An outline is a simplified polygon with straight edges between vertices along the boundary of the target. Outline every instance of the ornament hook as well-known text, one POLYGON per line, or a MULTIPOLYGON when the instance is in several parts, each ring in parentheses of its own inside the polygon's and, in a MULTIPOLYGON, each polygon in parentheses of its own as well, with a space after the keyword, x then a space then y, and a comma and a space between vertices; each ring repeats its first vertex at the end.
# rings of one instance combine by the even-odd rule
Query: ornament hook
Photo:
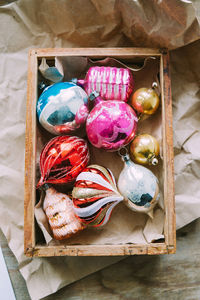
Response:
POLYGON ((158 86, 157 82, 154 81, 152 84, 152 89, 158 88, 158 86))
POLYGON ((118 152, 118 153, 121 157, 124 162, 126 162, 130 160, 130 155, 129 157, 128 151, 126 147, 123 147, 119 149, 118 152))

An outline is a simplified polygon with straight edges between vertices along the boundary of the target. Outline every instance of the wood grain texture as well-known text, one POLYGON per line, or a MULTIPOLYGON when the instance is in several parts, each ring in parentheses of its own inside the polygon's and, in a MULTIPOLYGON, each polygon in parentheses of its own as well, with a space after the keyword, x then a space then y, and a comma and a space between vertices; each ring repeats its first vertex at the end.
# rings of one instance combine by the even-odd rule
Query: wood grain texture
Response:
POLYGON ((90 300, 136 300, 140 299, 157 300, 195 300, 200 299, 200 253, 199 251, 200 237, 199 233, 200 229, 200 219, 199 219, 179 230, 177 234, 177 253, 169 256, 135 256, 129 257, 115 264, 88 276, 62 289, 53 295, 44 298, 43 300, 64 300, 81 300, 85 299, 90 300))
POLYGON ((41 246, 37 245, 33 248, 28 250, 26 254, 31 257, 36 256, 40 257, 43 256, 49 257, 47 256, 66 256, 64 255, 73 256, 117 256, 136 255, 141 254, 145 255, 146 254, 150 255, 163 254, 168 254, 171 250, 163 243, 156 243, 154 244, 152 243, 147 245, 141 244, 130 245, 126 244, 122 245, 77 245, 71 246, 73 245, 65 246, 41 246))
POLYGON ((25 226, 24 237, 25 241, 24 244, 25 254, 28 256, 61 256, 65 255, 72 256, 97 256, 120 255, 120 256, 140 254, 163 254, 175 252, 175 223, 174 200, 173 158, 172 121, 172 106, 170 82, 169 69, 169 56, 166 50, 140 48, 70 48, 66 49, 62 48, 56 49, 34 49, 30 51, 29 56, 28 86, 27 103, 26 141, 25 186, 25 201, 24 222, 25 226), (103 57, 107 56, 119 58, 133 59, 135 57, 141 57, 156 56, 160 57, 160 76, 162 104, 163 151, 164 157, 164 191, 165 213, 165 224, 164 228, 165 242, 140 245, 132 245, 127 244, 123 245, 82 245, 58 246, 54 247, 35 245, 34 207, 35 203, 35 168, 36 146, 36 114, 37 88, 37 79, 38 59, 43 57, 52 58, 56 56, 72 56, 103 57))
MULTIPOLYGON (((200 241, 200 218, 181 229, 177 233, 177 253, 170 256, 137 256, 129 257, 117 263, 105 268, 63 288, 55 293, 44 298, 42 300, 127 300, 136 300, 144 298, 150 300, 195 300, 200 299, 200 253, 199 249, 200 241)), ((0 243, 2 247, 3 253, 17 300, 30 300, 25 282, 19 271, 17 262, 14 256, 8 246, 6 240, 0 230, 0 243)), ((34 288, 42 289, 41 285, 34 288)), ((62 260, 62 256, 56 261, 62 260)))
POLYGON ((171 84, 169 68, 169 53, 164 51, 161 57, 160 72, 161 90, 162 112, 162 124, 163 146, 163 153, 164 175, 164 193, 165 215, 165 222, 164 227, 165 241, 169 249, 173 254, 176 250, 176 229, 175 210, 174 187, 174 162, 173 143, 172 110, 171 84))
POLYGON ((27 98, 26 111, 26 120, 25 149, 25 184, 24 207, 24 247, 25 253, 29 248, 33 248, 35 245, 35 223, 34 216, 35 194, 35 173, 36 165, 35 167, 36 155, 36 110, 37 88, 37 77, 38 67, 37 58, 34 51, 29 51, 28 74, 27 98))
POLYGON ((43 49, 33 49, 38 58, 46 57, 47 58, 55 58, 55 56, 82 56, 103 57, 108 56, 112 57, 123 58, 134 56, 140 56, 138 57, 147 56, 160 56, 161 54, 159 49, 141 48, 47 48, 43 49))

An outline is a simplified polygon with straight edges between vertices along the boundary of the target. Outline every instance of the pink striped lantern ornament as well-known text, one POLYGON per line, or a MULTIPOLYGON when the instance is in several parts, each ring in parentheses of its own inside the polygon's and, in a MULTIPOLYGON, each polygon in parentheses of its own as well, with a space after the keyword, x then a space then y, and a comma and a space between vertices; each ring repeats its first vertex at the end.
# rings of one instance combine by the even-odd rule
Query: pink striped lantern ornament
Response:
POLYGON ((134 85, 133 78, 131 71, 127 68, 106 67, 104 66, 93 66, 95 67, 90 67, 86 75, 85 79, 73 79, 74 82, 82 86, 85 90, 88 95, 95 91, 99 93, 100 97, 105 100, 118 100, 122 101, 127 102, 131 94, 132 94, 134 85))

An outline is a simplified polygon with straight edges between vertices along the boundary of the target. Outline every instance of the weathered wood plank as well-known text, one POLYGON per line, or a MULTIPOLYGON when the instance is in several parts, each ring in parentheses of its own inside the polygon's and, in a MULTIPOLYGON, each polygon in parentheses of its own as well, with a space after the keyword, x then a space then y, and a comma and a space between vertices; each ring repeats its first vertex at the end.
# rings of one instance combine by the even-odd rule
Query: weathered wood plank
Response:
POLYGON ((108 56, 112 57, 114 56, 120 58, 118 57, 126 58, 124 57, 137 56, 160 56, 161 54, 159 49, 141 48, 47 48, 45 49, 34 49, 35 53, 36 54, 38 58, 46 57, 47 58, 53 58, 56 56, 83 56, 102 57, 108 56))
POLYGON ((162 120, 163 150, 164 178, 164 192, 165 214, 165 222, 164 227, 165 241, 172 253, 176 252, 176 229, 175 210, 174 187, 174 162, 173 143, 172 110, 171 82, 170 78, 169 63, 169 53, 164 51, 161 57, 160 72, 161 90, 162 112, 162 120))
POLYGON ((200 219, 177 231, 177 253, 169 256, 137 256, 129 257, 115 264, 88 276, 62 289, 55 294, 44 298, 43 300, 59 300, 63 299, 68 300, 80 300, 84 299, 93 300, 120 300, 125 299, 136 300, 140 299, 157 300, 195 300, 200 299, 200 253, 199 251, 200 237, 199 233, 200 229, 200 219))
POLYGON ((167 246, 163 243, 154 243, 156 244, 151 243, 146 245, 142 244, 128 245, 130 244, 118 245, 77 245, 71 246, 73 245, 65 246, 44 246, 36 245, 33 249, 29 249, 29 250, 26 254, 31 257, 34 256, 62 256, 66 255, 73 256, 119 256, 134 255, 138 254, 143 255, 147 254, 151 255, 162 254, 168 254, 170 251, 167 246))
MULTIPOLYGON (((84 299, 93 300, 115 300, 128 299, 135 300, 148 297, 148 300, 167 300, 171 299, 176 300, 182 299, 187 300, 200 299, 200 254, 199 250, 200 240, 200 219, 195 221, 178 231, 177 236, 177 253, 171 256, 140 256, 128 257, 121 261, 102 270, 88 276, 70 285, 65 287, 53 294, 42 299, 45 300, 80 300, 84 299)), ((0 241, 11 280, 17 300, 30 300, 25 282, 18 269, 18 265, 14 256, 8 247, 6 240, 0 230, 0 241)))
POLYGON ((26 146, 25 151, 25 171, 24 178, 25 182, 24 207, 24 246, 25 252, 30 248, 35 246, 34 218, 35 192, 35 175, 36 147, 36 110, 37 88, 37 79, 38 65, 37 58, 34 53, 34 51, 29 51, 28 74, 27 98, 26 111, 26 129, 25 142, 26 146))

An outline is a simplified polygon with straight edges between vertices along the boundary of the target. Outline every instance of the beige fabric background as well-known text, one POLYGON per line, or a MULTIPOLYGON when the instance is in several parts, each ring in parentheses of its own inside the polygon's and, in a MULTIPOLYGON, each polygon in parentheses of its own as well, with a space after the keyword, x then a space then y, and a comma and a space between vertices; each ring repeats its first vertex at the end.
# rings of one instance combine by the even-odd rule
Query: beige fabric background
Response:
MULTIPOLYGON (((198 22, 200 5, 198 1, 175 0, 157 1, 105 0, 91 1, 87 0, 61 1, 45 0, 41 1, 21 0, 5 6, 6 1, 1 2, 0 13, 0 101, 1 105, 0 114, 0 128, 1 132, 0 147, 0 187, 1 191, 0 202, 0 226, 6 236, 7 240, 19 263, 19 268, 26 281, 31 298, 36 300, 56 291, 60 288, 112 263, 122 258, 99 257, 71 258, 66 257, 31 259, 26 258, 23 253, 23 187, 24 153, 25 114, 27 63, 28 48, 37 47, 99 47, 118 46, 167 47, 173 49, 186 45, 200 38, 200 27, 198 22)), ((199 86, 200 41, 171 52, 171 64, 174 122, 175 174, 177 228, 181 227, 200 216, 200 191, 199 187, 200 167, 200 117, 199 86)))

